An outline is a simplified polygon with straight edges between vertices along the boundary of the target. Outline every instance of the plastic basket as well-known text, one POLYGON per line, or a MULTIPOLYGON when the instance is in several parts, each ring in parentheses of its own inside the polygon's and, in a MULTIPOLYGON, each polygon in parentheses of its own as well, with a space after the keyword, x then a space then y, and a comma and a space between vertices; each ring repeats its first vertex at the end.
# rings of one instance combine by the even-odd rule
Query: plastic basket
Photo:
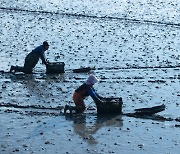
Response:
POLYGON ((47 74, 51 74, 64 73, 65 72, 64 69, 65 63, 63 62, 55 62, 51 63, 47 63, 49 64, 46 66, 46 72, 47 74))
POLYGON ((97 113, 100 114, 108 114, 106 113, 110 114, 108 113, 113 114, 117 114, 117 113, 121 114, 122 112, 122 107, 123 103, 122 98, 118 99, 112 99, 111 101, 109 100, 104 101, 96 103, 97 109, 97 113))

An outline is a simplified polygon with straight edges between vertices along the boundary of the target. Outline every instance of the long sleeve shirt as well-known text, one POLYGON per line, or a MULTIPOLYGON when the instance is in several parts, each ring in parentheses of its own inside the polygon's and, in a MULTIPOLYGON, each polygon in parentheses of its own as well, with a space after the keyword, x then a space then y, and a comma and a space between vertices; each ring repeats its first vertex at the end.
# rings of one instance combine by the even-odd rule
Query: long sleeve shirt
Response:
POLYGON ((97 93, 95 92, 94 88, 90 88, 88 91, 88 93, 92 98, 95 102, 95 103, 100 102, 101 102, 100 98, 99 98, 97 93))
POLYGON ((97 102, 101 101, 99 96, 98 95, 95 91, 93 87, 91 87, 88 85, 84 83, 85 84, 83 84, 78 88, 74 91, 78 93, 82 96, 83 99, 88 96, 91 96, 94 101, 97 102))
POLYGON ((44 51, 45 53, 45 47, 44 49, 43 45, 41 45, 37 47, 32 51, 32 53, 36 53, 41 59, 43 64, 47 64, 45 57, 44 51))

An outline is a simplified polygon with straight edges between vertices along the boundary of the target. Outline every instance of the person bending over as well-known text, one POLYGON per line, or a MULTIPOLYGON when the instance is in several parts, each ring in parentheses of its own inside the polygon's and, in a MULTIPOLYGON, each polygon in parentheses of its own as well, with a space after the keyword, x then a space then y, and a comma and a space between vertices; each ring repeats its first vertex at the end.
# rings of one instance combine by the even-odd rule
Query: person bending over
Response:
POLYGON ((10 71, 11 72, 23 72, 27 74, 31 74, 33 72, 33 68, 35 67, 39 60, 39 58, 41 59, 43 64, 48 65, 48 64, 45 58, 45 51, 48 50, 49 46, 48 42, 46 41, 44 41, 43 44, 37 47, 28 54, 25 59, 24 66, 25 67, 15 66, 11 66, 10 71))
POLYGON ((94 84, 98 82, 98 80, 94 75, 90 75, 86 81, 79 87, 76 89, 73 95, 73 100, 75 104, 75 107, 74 107, 67 105, 66 105, 64 109, 64 113, 66 113, 67 110, 70 110, 72 112, 71 110, 75 110, 77 112, 75 113, 80 113, 84 112, 85 108, 86 108, 85 105, 84 99, 89 96, 93 97, 91 98, 96 102, 94 103, 101 102, 101 98, 95 91, 93 87, 94 84))

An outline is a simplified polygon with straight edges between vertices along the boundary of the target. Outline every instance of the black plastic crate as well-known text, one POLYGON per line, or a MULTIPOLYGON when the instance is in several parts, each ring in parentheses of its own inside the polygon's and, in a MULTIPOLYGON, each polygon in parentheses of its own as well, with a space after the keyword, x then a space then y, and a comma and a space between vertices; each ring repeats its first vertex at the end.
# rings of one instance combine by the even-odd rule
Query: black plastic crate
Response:
POLYGON ((120 99, 107 99, 100 102, 96 102, 97 109, 97 113, 100 114, 117 114, 117 113, 121 114, 122 112, 122 107, 123 103, 122 98, 118 98, 120 99))
POLYGON ((48 63, 48 65, 46 65, 46 73, 48 74, 52 74, 65 73, 64 69, 65 65, 65 63, 63 62, 51 62, 53 63, 48 63))

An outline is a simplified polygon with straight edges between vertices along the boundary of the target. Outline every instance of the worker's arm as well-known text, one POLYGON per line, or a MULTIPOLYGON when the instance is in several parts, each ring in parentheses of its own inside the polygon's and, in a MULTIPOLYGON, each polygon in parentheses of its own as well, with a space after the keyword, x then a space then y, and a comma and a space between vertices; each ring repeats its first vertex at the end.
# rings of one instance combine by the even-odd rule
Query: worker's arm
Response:
POLYGON ((92 88, 96 96, 102 101, 107 101, 108 102, 109 101, 123 99, 121 98, 115 98, 111 97, 107 98, 108 97, 103 97, 96 93, 97 92, 93 89, 95 88, 92 88))
POLYGON ((41 59, 43 64, 47 65, 47 60, 46 60, 44 52, 42 52, 40 53, 40 57, 41 59))
POLYGON ((101 100, 103 99, 103 97, 96 93, 95 89, 93 87, 92 89, 97 97, 101 100))
POLYGON ((89 94, 95 102, 96 103, 101 102, 100 97, 99 99, 95 91, 93 91, 95 90, 91 88, 88 92, 89 94))
POLYGON ((46 61, 44 52, 45 50, 43 46, 41 46, 43 45, 39 46, 32 51, 34 53, 38 54, 38 55, 41 59, 43 64, 47 65, 47 61, 46 61))

